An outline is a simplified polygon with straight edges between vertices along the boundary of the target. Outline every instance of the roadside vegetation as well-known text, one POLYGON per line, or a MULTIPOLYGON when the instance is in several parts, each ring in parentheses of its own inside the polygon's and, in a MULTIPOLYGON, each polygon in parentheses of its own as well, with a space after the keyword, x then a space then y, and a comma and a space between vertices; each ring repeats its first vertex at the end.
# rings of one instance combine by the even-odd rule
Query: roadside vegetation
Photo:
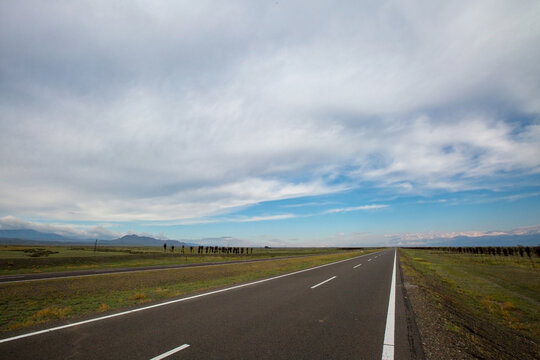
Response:
MULTIPOLYGON (((121 309, 145 303, 155 302, 217 288, 273 276, 357 256, 376 251, 376 249, 343 251, 334 250, 332 254, 317 255, 251 263, 229 264, 189 268, 171 269, 119 274, 99 275, 77 278, 70 278, 40 281, 0 284, 0 332, 6 332, 25 328, 40 324, 60 322, 94 314, 121 309)), ((306 249, 290 250, 286 252, 277 251, 272 254, 289 255, 305 255, 306 249)))
MULTIPOLYGON (((540 259, 535 248, 491 248, 444 248, 400 249, 401 262, 407 285, 417 286, 426 295, 428 304, 439 316, 435 319, 422 318, 433 312, 423 309, 412 301, 421 333, 423 323, 442 322, 441 328, 445 330, 453 343, 472 358, 493 359, 540 359, 540 259)), ((429 349, 430 338, 437 334, 423 333, 423 341, 429 349)))
POLYGON ((103 246, 95 248, 91 246, 28 246, 0 245, 0 275, 11 275, 31 273, 96 269, 167 265, 243 260, 293 256, 332 254, 340 253, 344 250, 332 248, 248 248, 233 248, 244 250, 236 252, 217 251, 215 247, 204 247, 200 253, 196 247, 192 249, 186 247, 182 253, 182 248, 178 249, 154 247, 115 247, 103 246))

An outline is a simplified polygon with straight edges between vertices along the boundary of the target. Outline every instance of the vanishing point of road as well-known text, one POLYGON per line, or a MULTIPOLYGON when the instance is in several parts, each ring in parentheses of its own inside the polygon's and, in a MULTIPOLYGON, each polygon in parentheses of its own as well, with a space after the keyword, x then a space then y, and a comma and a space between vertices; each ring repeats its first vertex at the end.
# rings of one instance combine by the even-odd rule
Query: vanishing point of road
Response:
POLYGON ((172 300, 43 330, 0 339, 1 359, 267 359, 410 359, 423 358, 421 345, 412 314, 408 306, 403 286, 398 253, 393 248, 383 251, 275 277, 172 300))

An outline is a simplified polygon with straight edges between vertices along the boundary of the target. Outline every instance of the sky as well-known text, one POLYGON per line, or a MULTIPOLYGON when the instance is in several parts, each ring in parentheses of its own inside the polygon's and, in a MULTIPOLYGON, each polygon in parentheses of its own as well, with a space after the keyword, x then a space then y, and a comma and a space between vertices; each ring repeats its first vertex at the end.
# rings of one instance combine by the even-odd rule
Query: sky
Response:
POLYGON ((0 2, 0 229, 31 228, 81 237, 110 238, 132 233, 160 238, 276 246, 364 246, 429 244, 430 239, 463 235, 540 233, 540 6, 539 1, 282 1, 34 1, 0 2))

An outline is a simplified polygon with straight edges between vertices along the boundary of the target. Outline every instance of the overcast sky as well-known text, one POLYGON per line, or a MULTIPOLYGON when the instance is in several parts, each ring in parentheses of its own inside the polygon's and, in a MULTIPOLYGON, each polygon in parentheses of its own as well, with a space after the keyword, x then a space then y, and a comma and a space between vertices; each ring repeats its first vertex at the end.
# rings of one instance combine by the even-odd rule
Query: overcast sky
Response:
POLYGON ((536 1, 193 1, 92 1, 2 1, 0 7, 0 228, 47 226, 90 236, 114 236, 131 232, 178 239, 229 237, 256 244, 313 245, 347 245, 428 239, 436 234, 503 232, 540 225, 540 2, 536 1))

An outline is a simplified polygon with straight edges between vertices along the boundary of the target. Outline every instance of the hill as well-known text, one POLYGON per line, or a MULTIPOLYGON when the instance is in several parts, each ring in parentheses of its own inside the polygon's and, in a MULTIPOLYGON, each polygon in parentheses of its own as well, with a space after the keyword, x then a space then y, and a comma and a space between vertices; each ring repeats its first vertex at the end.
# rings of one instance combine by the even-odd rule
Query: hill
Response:
MULTIPOLYGON (((96 239, 81 239, 69 238, 53 233, 45 233, 29 229, 18 229, 14 230, 0 230, 0 244, 7 244, 34 245, 94 245, 96 239)), ((169 246, 181 247, 182 245, 187 246, 197 246, 199 245, 176 240, 161 240, 145 236, 133 235, 124 236, 113 240, 99 240, 99 245, 112 246, 163 246, 164 242, 169 246)))
POLYGON ((524 234, 522 235, 501 235, 469 237, 467 236, 459 236, 452 238, 436 239, 429 242, 428 246, 440 246, 463 247, 486 246, 515 246, 519 245, 528 246, 540 246, 540 234, 524 234))

